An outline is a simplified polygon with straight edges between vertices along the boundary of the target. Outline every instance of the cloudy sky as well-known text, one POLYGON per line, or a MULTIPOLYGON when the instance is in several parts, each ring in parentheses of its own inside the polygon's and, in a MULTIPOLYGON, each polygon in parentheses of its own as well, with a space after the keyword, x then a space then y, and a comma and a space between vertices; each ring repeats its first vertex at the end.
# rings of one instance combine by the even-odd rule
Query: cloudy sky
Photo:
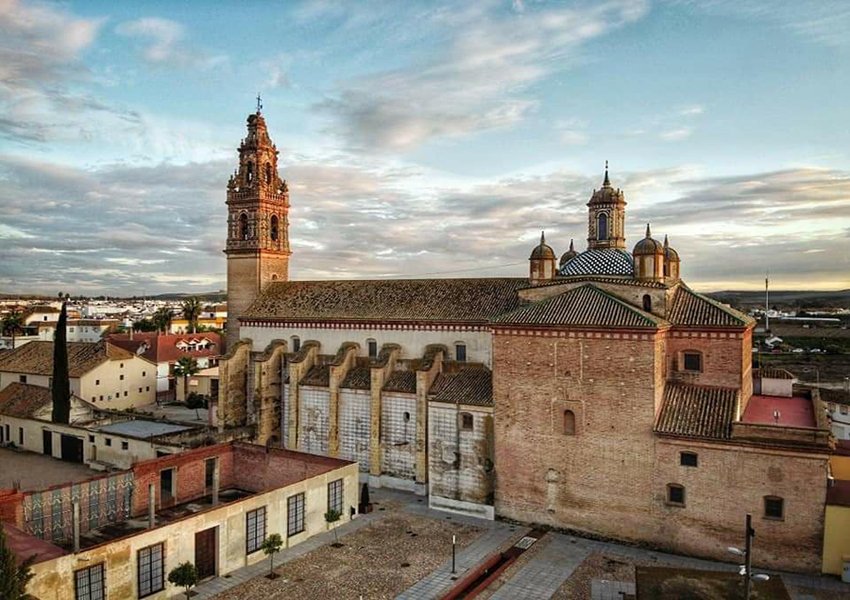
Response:
POLYGON ((559 255, 574 237, 579 250, 585 247, 586 204, 609 159, 613 184, 626 190, 629 247, 641 238, 647 221, 680 252, 685 280, 699 290, 759 288, 768 269, 775 289, 850 288, 850 3, 840 0, 677 0, 409 2, 44 2, 0 0, 0 291, 135 294, 207 291, 224 288, 225 186, 258 91, 291 188, 291 274, 297 279, 525 275, 527 258, 542 229, 559 255))

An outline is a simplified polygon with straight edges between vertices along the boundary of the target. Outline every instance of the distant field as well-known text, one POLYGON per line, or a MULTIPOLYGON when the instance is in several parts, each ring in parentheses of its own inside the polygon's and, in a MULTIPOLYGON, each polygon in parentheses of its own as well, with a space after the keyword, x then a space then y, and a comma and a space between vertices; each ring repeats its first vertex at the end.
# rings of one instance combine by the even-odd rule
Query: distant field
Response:
MULTIPOLYGON (((769 299, 771 306, 786 307, 829 308, 850 308, 850 289, 837 291, 770 291, 769 299)), ((707 295, 717 300, 736 307, 747 308, 764 305, 765 297, 764 291, 722 291, 708 293, 707 295)))

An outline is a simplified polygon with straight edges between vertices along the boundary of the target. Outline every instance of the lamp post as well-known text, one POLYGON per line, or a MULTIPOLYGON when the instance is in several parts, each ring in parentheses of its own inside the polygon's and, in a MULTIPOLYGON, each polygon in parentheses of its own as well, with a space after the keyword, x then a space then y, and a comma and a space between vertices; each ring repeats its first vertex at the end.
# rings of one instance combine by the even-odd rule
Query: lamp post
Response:
POLYGON ((752 552, 752 541, 755 535, 755 532, 752 526, 752 519, 751 514, 747 514, 746 517, 745 549, 743 551, 736 547, 728 547, 727 550, 731 553, 744 558, 744 565, 740 565, 739 574, 744 577, 744 599, 749 600, 752 581, 769 581, 769 575, 765 574, 752 574, 751 558, 752 552))
POLYGON ((453 575, 456 574, 456 535, 452 535, 452 570, 451 572, 453 575))

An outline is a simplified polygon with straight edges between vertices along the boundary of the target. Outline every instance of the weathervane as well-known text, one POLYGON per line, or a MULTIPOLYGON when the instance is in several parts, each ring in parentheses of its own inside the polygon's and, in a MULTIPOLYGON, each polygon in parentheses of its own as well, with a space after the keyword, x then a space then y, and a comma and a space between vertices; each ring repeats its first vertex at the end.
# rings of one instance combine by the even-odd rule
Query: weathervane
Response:
POLYGON ((262 107, 262 102, 260 93, 258 91, 257 100, 257 114, 260 114, 262 107))

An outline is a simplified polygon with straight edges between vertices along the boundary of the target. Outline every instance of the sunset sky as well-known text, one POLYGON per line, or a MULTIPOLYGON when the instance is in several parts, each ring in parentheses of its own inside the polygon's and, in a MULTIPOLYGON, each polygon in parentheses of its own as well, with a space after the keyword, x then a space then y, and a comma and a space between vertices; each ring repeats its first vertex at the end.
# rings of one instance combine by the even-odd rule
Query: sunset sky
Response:
POLYGON ((612 183, 627 194, 627 247, 638 242, 648 221, 659 240, 666 234, 681 256, 684 280, 699 291, 760 288, 769 269, 774 289, 850 289, 850 1, 699 0, 579 2, 509 1, 477 2, 39 2, 0 0, 0 291, 131 295, 211 291, 225 287, 225 182, 237 164, 236 150, 258 93, 291 190, 291 277, 298 279, 527 275, 528 256, 542 231, 559 256, 574 238, 579 251, 586 246, 586 203, 610 160, 612 183))

